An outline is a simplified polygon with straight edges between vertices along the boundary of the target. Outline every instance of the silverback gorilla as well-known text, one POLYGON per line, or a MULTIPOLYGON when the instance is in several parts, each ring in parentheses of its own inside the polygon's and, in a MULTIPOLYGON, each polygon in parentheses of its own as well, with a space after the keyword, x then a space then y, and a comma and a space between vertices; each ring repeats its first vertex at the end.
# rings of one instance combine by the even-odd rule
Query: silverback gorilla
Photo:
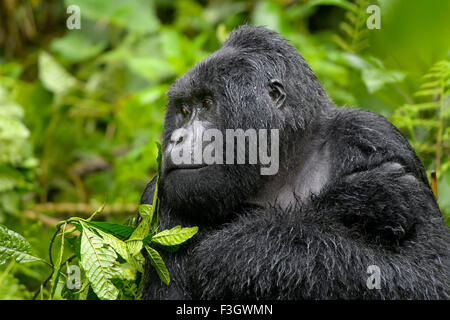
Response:
MULTIPOLYGON (((161 253, 172 278, 169 286, 163 284, 147 261, 143 299, 448 299, 450 295, 450 239, 449 232, 428 182, 425 170, 412 147, 397 129, 381 115, 346 107, 337 108, 329 98, 303 58, 283 37, 265 28, 245 25, 232 32, 221 48, 178 79, 168 92, 168 101, 162 140, 164 158, 162 166, 160 190, 160 219, 162 228, 171 228, 178 225, 199 227, 199 233, 174 253, 161 253), (279 142, 271 139, 265 147, 278 143, 279 166, 276 174, 261 174, 261 163, 212 163, 180 164, 173 160, 173 151, 182 148, 189 159, 194 147, 204 147, 202 136, 209 127, 220 133, 230 129, 278 130, 279 142), (378 271, 379 286, 370 286, 371 270, 378 271), (183 134, 173 134, 180 128, 184 129, 183 134)), ((147 187, 142 197, 142 203, 151 204, 155 187, 155 178, 147 187)), ((234 148, 232 154, 242 152, 248 159, 250 151, 234 148)))

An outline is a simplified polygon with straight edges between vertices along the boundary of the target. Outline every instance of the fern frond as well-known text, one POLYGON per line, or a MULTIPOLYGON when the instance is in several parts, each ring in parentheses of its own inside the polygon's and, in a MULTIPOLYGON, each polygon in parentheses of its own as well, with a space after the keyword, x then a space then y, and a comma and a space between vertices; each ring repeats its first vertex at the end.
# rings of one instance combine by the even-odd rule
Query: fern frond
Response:
POLYGON ((337 36, 333 38, 336 44, 344 50, 352 53, 356 53, 363 50, 369 46, 368 33, 366 26, 366 14, 365 10, 367 2, 367 0, 356 0, 356 9, 352 10, 348 10, 345 14, 345 21, 341 22, 339 27, 344 37, 337 36))

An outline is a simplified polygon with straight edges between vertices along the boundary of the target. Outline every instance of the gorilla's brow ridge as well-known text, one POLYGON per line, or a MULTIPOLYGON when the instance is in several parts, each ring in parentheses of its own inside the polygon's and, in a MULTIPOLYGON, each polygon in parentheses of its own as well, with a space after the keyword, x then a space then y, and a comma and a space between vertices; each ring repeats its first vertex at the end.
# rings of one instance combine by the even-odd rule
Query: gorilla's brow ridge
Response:
POLYGON ((195 87, 191 89, 187 88, 182 88, 182 89, 173 87, 168 92, 167 90, 167 95, 169 99, 169 101, 174 103, 176 104, 190 100, 193 98, 197 98, 198 99, 206 97, 214 97, 214 93, 210 88, 204 87, 195 87))

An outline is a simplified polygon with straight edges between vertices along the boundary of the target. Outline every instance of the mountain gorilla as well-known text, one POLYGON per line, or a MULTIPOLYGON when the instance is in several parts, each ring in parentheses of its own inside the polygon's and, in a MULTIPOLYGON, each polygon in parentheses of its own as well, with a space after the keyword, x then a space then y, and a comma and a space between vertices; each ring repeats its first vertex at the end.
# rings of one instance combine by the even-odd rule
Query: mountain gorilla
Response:
MULTIPOLYGON (((369 112, 346 107, 338 108, 329 99, 302 56, 283 38, 276 33, 262 27, 242 26, 233 32, 220 49, 198 64, 176 81, 169 91, 163 136, 163 159, 160 190, 160 219, 162 228, 171 228, 177 225, 199 227, 199 232, 175 253, 161 253, 172 278, 169 286, 164 285, 147 262, 143 299, 448 299, 450 295, 450 236, 422 165, 411 146, 398 130, 382 116, 369 112), (262 163, 216 162, 177 163, 172 155, 177 151, 191 159, 196 147, 205 148, 205 137, 208 127, 224 134, 227 129, 279 130, 278 155, 279 165, 276 174, 262 174, 262 163)), ((142 197, 142 203, 151 204, 155 187, 154 179, 147 187, 142 197)), ((233 158, 243 152, 249 158, 250 145, 246 150, 232 148, 233 158)), ((272 137, 265 145, 273 152, 276 141, 272 137)), ((250 135, 245 135, 245 141, 250 142, 250 135)), ((265 144, 258 140, 257 147, 265 144)))

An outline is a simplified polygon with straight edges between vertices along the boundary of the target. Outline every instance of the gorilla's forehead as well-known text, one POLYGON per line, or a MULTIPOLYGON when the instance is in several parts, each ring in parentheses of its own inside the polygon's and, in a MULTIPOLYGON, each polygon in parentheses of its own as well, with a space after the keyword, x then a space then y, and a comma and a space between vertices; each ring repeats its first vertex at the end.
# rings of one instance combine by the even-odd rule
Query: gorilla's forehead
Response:
POLYGON ((232 47, 223 47, 198 63, 182 76, 173 84, 168 92, 168 96, 172 98, 182 98, 196 93, 209 92, 216 92, 225 86, 227 82, 236 80, 251 73, 260 71, 257 65, 258 57, 251 53, 242 51, 232 47))

